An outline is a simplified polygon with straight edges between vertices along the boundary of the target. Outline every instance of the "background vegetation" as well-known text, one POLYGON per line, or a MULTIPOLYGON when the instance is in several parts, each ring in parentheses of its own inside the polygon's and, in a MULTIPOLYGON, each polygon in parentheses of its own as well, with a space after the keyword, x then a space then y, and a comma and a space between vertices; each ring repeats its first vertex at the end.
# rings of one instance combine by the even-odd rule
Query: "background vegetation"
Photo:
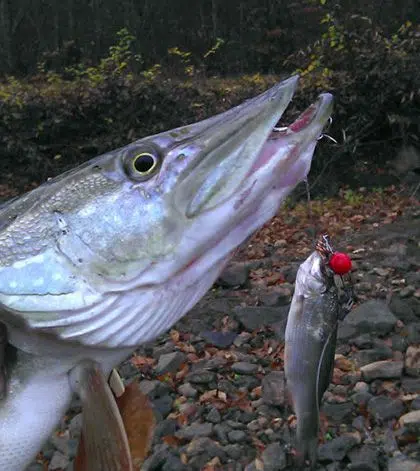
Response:
POLYGON ((149 134, 197 120, 221 111, 266 88, 280 78, 298 72, 302 77, 301 85, 288 116, 301 110, 322 91, 331 91, 336 97, 334 120, 329 132, 338 142, 323 146, 314 169, 315 191, 334 192, 343 184, 376 186, 395 182, 395 169, 399 170, 399 177, 416 176, 420 125, 420 30, 418 24, 420 6, 413 0, 352 1, 298 0, 294 2, 269 0, 199 0, 138 0, 108 1, 0 0, 0 131, 0 169, 3 181, 12 181, 21 190, 93 156, 149 134), (412 151, 409 166, 401 166, 401 149, 412 151))

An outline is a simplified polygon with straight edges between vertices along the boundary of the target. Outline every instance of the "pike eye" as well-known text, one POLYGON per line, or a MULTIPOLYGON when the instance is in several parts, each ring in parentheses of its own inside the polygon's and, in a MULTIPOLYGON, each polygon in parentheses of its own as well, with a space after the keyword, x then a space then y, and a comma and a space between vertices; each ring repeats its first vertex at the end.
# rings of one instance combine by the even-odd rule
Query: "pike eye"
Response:
POLYGON ((159 157, 153 153, 147 152, 143 152, 131 157, 126 164, 126 168, 129 174, 132 178, 140 180, 149 178, 155 174, 159 167, 160 161, 159 157))

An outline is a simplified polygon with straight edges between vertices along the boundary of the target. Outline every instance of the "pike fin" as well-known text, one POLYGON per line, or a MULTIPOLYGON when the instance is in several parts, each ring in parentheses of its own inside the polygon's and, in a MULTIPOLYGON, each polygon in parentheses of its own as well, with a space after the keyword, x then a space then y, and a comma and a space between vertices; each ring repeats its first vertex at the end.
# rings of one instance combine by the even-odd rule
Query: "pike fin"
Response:
POLYGON ((86 467, 83 462, 79 470, 94 471, 133 471, 128 440, 121 415, 111 390, 106 381, 98 363, 87 360, 78 364, 70 373, 70 383, 73 389, 80 397, 83 409, 83 444, 86 467))

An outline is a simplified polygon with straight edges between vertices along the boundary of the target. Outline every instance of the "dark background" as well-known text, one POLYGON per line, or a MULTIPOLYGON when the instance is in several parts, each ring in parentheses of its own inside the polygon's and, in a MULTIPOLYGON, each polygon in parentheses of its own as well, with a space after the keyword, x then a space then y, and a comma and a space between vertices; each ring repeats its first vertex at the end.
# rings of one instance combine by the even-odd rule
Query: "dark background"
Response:
POLYGON ((302 76, 300 90, 290 110, 290 116, 306 106, 322 91, 331 91, 337 97, 334 121, 329 132, 339 143, 322 146, 313 172, 317 192, 335 192, 340 185, 376 186, 405 182, 416 185, 419 168, 420 86, 420 30, 418 26, 420 3, 413 0, 351 1, 332 2, 321 0, 276 1, 272 0, 90 0, 0 0, 0 168, 3 184, 13 185, 20 191, 84 160, 148 134, 196 120, 223 110, 265 89, 277 80, 298 71, 302 76))

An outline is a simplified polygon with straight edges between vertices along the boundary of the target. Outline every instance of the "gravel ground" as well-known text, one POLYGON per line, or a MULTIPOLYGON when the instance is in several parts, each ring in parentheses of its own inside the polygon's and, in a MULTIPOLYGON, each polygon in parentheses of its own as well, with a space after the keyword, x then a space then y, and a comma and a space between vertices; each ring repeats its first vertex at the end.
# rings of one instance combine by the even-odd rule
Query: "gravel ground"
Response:
MULTIPOLYGON (((285 323, 297 268, 303 258, 287 252, 280 259, 273 256, 244 262, 241 256, 229 266, 211 292, 170 333, 139 349, 135 361, 129 359, 118 369, 127 382, 136 381, 152 402, 157 420, 152 449, 141 469, 145 471, 194 471, 198 470, 255 471, 293 470, 292 447, 295 421, 283 385, 283 344, 285 323)), ((355 266, 354 275, 358 304, 340 326, 333 381, 324 397, 317 469, 331 471, 341 470, 376 471, 420 471, 420 210, 413 209, 384 227, 373 227, 337 241, 342 248, 350 247, 355 266)), ((72 470, 72 460, 76 452, 81 420, 79 403, 75 400, 60 429, 45 446, 39 460, 29 470, 72 470)))

